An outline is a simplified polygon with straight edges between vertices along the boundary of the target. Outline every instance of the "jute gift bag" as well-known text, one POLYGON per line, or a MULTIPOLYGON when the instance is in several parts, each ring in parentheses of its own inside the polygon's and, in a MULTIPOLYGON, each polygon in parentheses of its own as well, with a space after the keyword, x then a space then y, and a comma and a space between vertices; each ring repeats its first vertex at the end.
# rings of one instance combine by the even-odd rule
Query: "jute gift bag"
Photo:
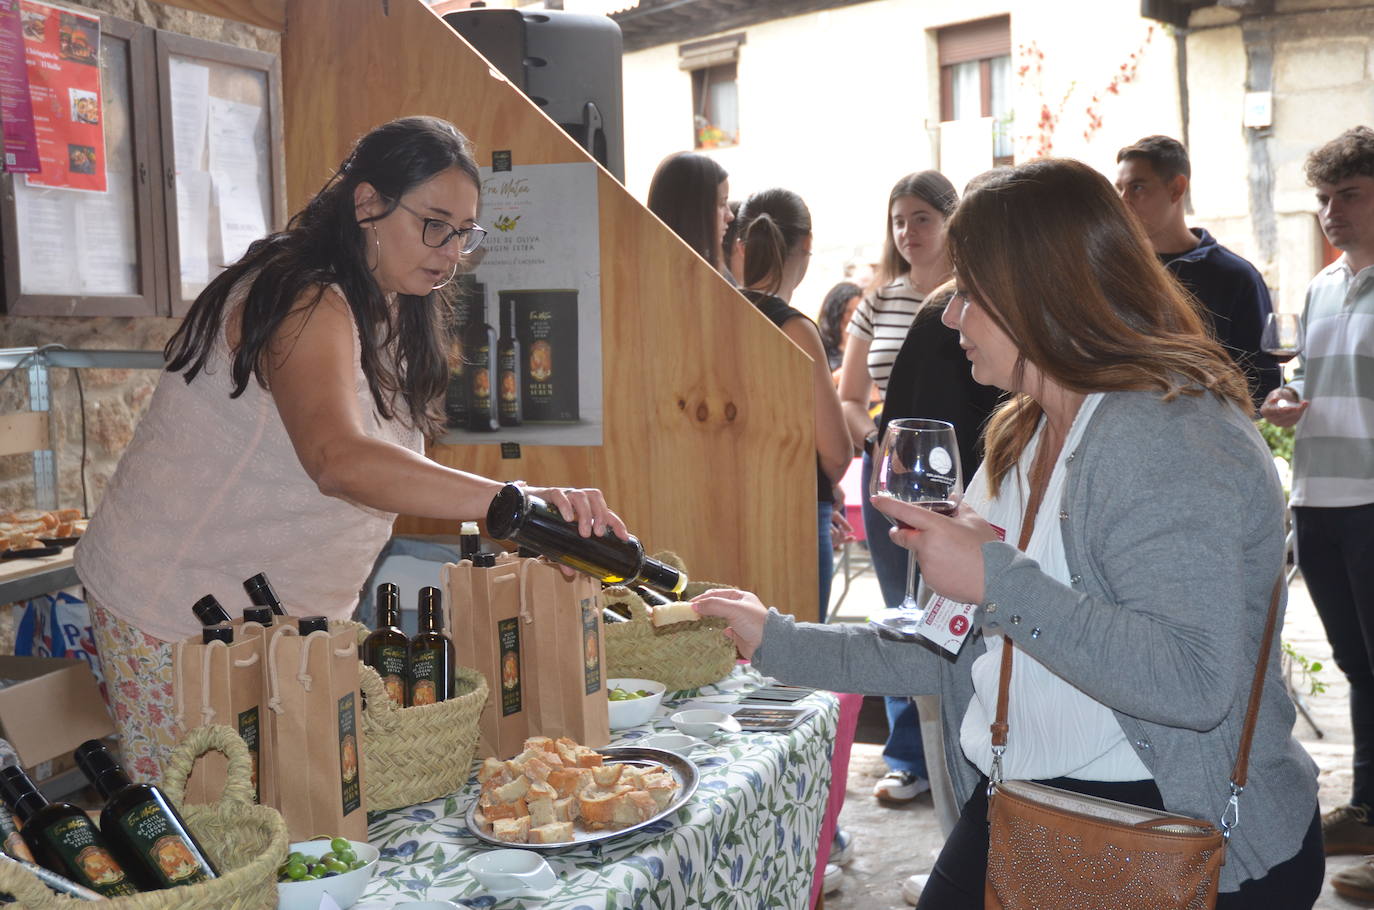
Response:
POLYGON ((599 747, 610 741, 602 627, 603 600, 599 581, 582 574, 567 578, 557 566, 542 559, 523 559, 520 568, 521 617, 526 629, 528 680, 530 694, 529 727, 531 735, 566 736, 586 746, 599 747))
POLYGON ((361 710, 360 671, 356 629, 352 624, 331 624, 329 631, 318 630, 303 637, 289 625, 273 636, 268 647, 269 703, 268 720, 275 758, 268 772, 276 777, 276 807, 285 819, 294 841, 325 835, 367 841, 367 823, 361 778, 362 728, 358 718, 361 710))
POLYGON ((530 732, 528 724, 526 634, 520 615, 520 558, 502 554, 492 568, 477 567, 469 560, 443 566, 441 573, 447 595, 445 599, 446 625, 451 631, 458 664, 475 669, 489 681, 491 694, 479 720, 477 756, 509 759, 520 753, 530 732))
MULTIPOLYGON (((225 725, 235 730, 248 747, 252 782, 259 802, 264 802, 261 770, 266 762, 261 747, 263 740, 264 662, 259 639, 242 636, 240 627, 235 626, 235 640, 231 645, 218 640, 205 645, 198 637, 176 643, 173 647, 173 694, 177 723, 183 735, 200 726, 225 725)), ((218 802, 227 782, 228 761, 222 752, 212 750, 204 753, 195 761, 185 787, 185 803, 190 804, 213 804, 218 802)))

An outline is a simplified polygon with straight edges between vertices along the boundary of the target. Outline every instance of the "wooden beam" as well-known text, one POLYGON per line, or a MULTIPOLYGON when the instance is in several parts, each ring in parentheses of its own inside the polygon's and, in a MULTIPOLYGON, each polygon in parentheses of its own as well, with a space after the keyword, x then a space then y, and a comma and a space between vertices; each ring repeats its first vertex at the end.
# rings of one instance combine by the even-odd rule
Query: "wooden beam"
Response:
POLYGON ((209 15, 241 22, 251 25, 277 31, 284 31, 286 26, 286 0, 159 0, 165 5, 173 6, 209 15))
POLYGON ((0 456, 18 454, 49 449, 49 413, 45 411, 38 412, 27 411, 0 414, 0 456))

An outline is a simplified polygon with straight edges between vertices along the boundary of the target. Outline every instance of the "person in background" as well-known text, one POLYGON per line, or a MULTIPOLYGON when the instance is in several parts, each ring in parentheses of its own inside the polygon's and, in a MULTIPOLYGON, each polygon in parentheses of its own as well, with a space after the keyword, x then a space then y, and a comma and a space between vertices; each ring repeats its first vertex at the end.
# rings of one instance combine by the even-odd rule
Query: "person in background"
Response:
POLYGON ((738 286, 738 282, 735 277, 743 272, 742 258, 742 250, 738 227, 738 214, 742 203, 737 200, 731 200, 728 204, 730 214, 726 228, 722 238, 722 260, 726 277, 738 286))
POLYGON ((852 452, 838 398, 829 371, 820 335, 813 320, 791 306, 789 300, 808 269, 811 252, 811 216, 803 200, 792 191, 776 188, 753 193, 740 208, 739 222, 743 261, 741 292, 812 359, 815 433, 817 452, 817 522, 820 619, 824 621, 833 569, 833 549, 831 541, 833 490, 850 464, 852 452))
MULTIPOLYGON (((1296 558, 1332 648, 1334 660, 1350 684, 1349 704, 1354 744, 1352 790, 1349 804, 1335 808, 1322 818, 1326 854, 1374 854, 1374 365, 1374 130, 1358 125, 1310 154, 1306 163, 1306 179, 1316 189, 1320 225, 1327 239, 1343 255, 1310 280, 1303 318, 1306 340, 1294 381, 1269 393, 1260 414, 1277 427, 1296 427, 1291 499, 1296 538, 1296 558)), ((1348 898, 1374 902, 1374 857, 1333 875, 1332 888, 1348 898)))
MULTIPOLYGON (((905 176, 893 186, 888 202, 884 245, 877 288, 861 302, 850 323, 841 369, 840 399, 854 448, 863 450, 863 519, 870 552, 886 606, 895 607, 904 599, 908 553, 890 542, 886 532, 890 523, 873 509, 867 497, 878 434, 869 404, 875 385, 880 399, 885 397, 890 369, 925 295, 950 278, 950 265, 944 247, 943 226, 958 200, 955 189, 941 173, 929 170, 905 176)), ((929 789, 916 708, 908 698, 893 698, 886 703, 890 731, 883 755, 890 771, 874 786, 874 795, 883 802, 907 803, 929 789)))
MULTIPOLYGON (((942 317, 959 335, 975 380, 1010 392, 987 425, 985 460, 952 516, 883 496, 880 508, 910 528, 893 527, 890 537, 919 556, 924 586, 955 602, 974 605, 970 633, 955 657, 885 637, 872 626, 799 624, 743 591, 709 591, 692 601, 699 614, 727 619, 727 635, 758 670, 787 683, 871 694, 939 694, 948 765, 963 809, 917 906, 933 910, 983 910, 989 847, 987 787, 994 770, 992 735, 1004 648, 1014 644, 1006 749, 999 762, 1006 780, 1034 780, 1071 791, 1219 822, 1234 791, 1230 781, 1272 594, 1284 568, 1283 491, 1268 448, 1253 425, 1245 378, 1206 329, 1202 316, 1152 253, 1144 234, 1104 176, 1082 162, 1041 158, 989 179, 962 200, 946 232, 960 288, 942 317)), ((1320 893, 1324 868, 1315 764, 1291 734, 1295 718, 1276 646, 1267 655, 1247 779, 1220 874, 1217 910, 1311 909, 1320 893)), ((1035 875, 1035 854, 1022 852, 1027 878, 1035 875)))
POLYGON ((722 249, 722 243, 727 227, 735 218, 729 203, 728 174, 712 157, 693 152, 680 152, 667 156, 658 166, 651 181, 646 206, 697 253, 733 284, 739 283, 729 270, 722 249))
POLYGON ((1204 228, 1187 228, 1184 208, 1191 180, 1191 166, 1186 147, 1171 137, 1154 134, 1119 150, 1116 187, 1129 209, 1139 218, 1157 255, 1183 286, 1202 304, 1215 335, 1246 376, 1256 408, 1282 380, 1279 363, 1261 348, 1262 333, 1272 309, 1268 287, 1252 264, 1220 244, 1204 228))
POLYGON ((818 319, 818 325, 828 364, 837 383, 847 337, 847 327, 862 298, 862 290, 858 285, 845 280, 833 286, 825 296, 818 319))
MULTIPOLYGON (((168 365, 74 557, 86 593, 126 767, 136 781, 155 781, 180 732, 172 700, 172 644, 199 633, 191 605, 210 593, 232 612, 245 601, 241 580, 266 570, 284 603, 335 619, 347 618, 398 513, 453 521, 483 518, 502 482, 440 465, 423 455, 423 438, 441 433, 448 369, 443 346, 448 303, 442 293, 486 233, 478 224, 479 173, 466 138, 451 123, 432 117, 407 117, 377 127, 357 141, 337 172, 282 231, 257 241, 202 291, 166 348, 168 365)), ((609 529, 624 538, 627 531, 597 490, 534 488, 587 536, 609 529)))

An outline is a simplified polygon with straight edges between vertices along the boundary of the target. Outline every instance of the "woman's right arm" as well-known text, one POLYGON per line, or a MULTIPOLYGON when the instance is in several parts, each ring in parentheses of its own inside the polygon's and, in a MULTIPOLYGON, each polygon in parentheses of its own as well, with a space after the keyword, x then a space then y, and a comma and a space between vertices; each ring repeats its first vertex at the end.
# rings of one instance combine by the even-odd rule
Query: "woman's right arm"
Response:
MULTIPOLYGON (((382 511, 441 519, 464 520, 483 518, 502 482, 448 468, 406 448, 366 435, 356 393, 353 355, 356 334, 351 311, 339 294, 327 290, 315 306, 303 302, 285 319, 267 349, 266 377, 272 396, 301 465, 323 494, 382 511)), ((608 509, 599 491, 547 488, 534 491, 560 509, 566 519, 577 519, 584 535, 610 528, 623 537, 626 533, 622 521, 608 509)))
POLYGON ((867 363, 871 339, 851 334, 846 343, 840 370, 839 394, 841 407, 854 450, 863 450, 865 437, 877 427, 867 411, 873 384, 867 363))

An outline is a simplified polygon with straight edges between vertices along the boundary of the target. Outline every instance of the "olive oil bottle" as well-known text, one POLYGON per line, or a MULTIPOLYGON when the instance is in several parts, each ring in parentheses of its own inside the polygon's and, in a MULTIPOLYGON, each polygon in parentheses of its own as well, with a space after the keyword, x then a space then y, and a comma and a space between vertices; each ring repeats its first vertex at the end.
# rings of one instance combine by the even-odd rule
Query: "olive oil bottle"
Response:
POLYGON ((243 586, 255 606, 270 608, 273 614, 281 616, 287 615, 285 609, 264 573, 258 573, 243 582, 243 586))
POLYGON ((256 606, 247 608, 243 612, 243 617, 245 622, 255 622, 267 627, 273 626, 275 613, 268 606, 256 606))
POLYGON ((215 641, 221 641, 228 645, 234 642, 234 627, 226 622, 202 627, 202 644, 209 644, 215 641))
POLYGON ((231 622, 231 617, 213 594, 207 594, 196 602, 192 608, 192 612, 203 625, 208 626, 231 622))
POLYGON ((523 421, 521 369, 522 365, 521 345, 514 335, 514 301, 502 296, 499 302, 499 318, 500 334, 496 349, 497 403, 498 418, 501 426, 520 426, 523 421))
POLYGON ((138 894, 139 890, 110 850, 105 839, 84 811, 68 803, 49 801, 21 768, 15 767, 0 768, 0 795, 22 826, 20 834, 39 864, 63 875, 107 897, 114 897, 138 894))
POLYGON ((409 640, 399 626, 399 590, 395 584, 383 583, 377 587, 376 596, 378 611, 377 628, 367 636, 362 645, 362 661, 377 671, 391 701, 400 707, 406 706, 408 693, 409 667, 409 640))
POLYGON ((442 631, 443 625, 440 590, 433 587, 425 587, 419 593, 419 632, 410 642, 409 654, 410 672, 410 706, 420 706, 446 700, 452 696, 455 655, 452 642, 442 631))
POLYGON ((549 559, 590 575, 607 584, 646 585, 675 596, 685 588, 688 580, 686 574, 645 554, 641 542, 632 535, 627 542, 611 533, 582 537, 576 523, 566 521, 558 511, 540 498, 526 492, 515 484, 505 484, 493 499, 487 512, 487 529, 490 536, 499 539, 508 539, 549 559))
POLYGON ((300 636, 307 636, 316 631, 328 631, 328 621, 326 616, 311 616, 299 617, 297 625, 300 636))
POLYGON ((76 764, 106 802, 100 816, 101 830, 112 852, 142 890, 149 891, 199 883, 217 877, 217 871, 178 813, 161 791, 154 786, 133 783, 101 741, 89 740, 75 749, 76 764))

